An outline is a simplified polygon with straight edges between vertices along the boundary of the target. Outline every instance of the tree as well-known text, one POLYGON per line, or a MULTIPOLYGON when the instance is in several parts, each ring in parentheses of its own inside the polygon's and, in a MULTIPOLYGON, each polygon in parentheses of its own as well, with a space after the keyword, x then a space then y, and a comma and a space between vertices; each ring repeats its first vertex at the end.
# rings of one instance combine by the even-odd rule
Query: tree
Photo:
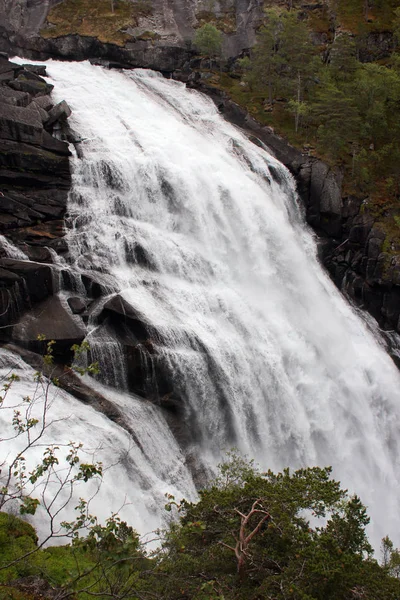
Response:
POLYGON ((193 41, 194 45, 200 53, 210 58, 218 56, 221 52, 222 44, 222 34, 216 27, 209 23, 207 23, 197 30, 193 41))
POLYGON ((310 39, 310 34, 306 24, 302 22, 296 12, 288 12, 280 13, 274 9, 266 11, 267 21, 257 37, 257 43, 253 52, 251 73, 249 74, 248 79, 252 86, 261 89, 266 87, 270 106, 278 95, 288 97, 291 102, 289 110, 295 116, 295 128, 297 133, 302 118, 307 112, 305 93, 310 85, 312 78, 318 70, 320 60, 318 64, 314 61, 314 51, 310 39))
POLYGON ((288 469, 276 474, 270 471, 262 473, 249 464, 238 466, 237 457, 233 456, 223 467, 224 473, 210 488, 201 492, 199 503, 173 503, 182 514, 179 523, 173 524, 167 534, 155 574, 158 579, 158 595, 166 599, 183 599, 244 600, 264 598, 278 600, 350 600, 358 598, 373 598, 377 600, 396 600, 400 592, 400 582, 391 577, 384 568, 371 558, 372 550, 367 539, 365 528, 369 520, 365 508, 356 496, 350 497, 331 476, 331 470, 318 468, 301 469, 292 473, 288 469))

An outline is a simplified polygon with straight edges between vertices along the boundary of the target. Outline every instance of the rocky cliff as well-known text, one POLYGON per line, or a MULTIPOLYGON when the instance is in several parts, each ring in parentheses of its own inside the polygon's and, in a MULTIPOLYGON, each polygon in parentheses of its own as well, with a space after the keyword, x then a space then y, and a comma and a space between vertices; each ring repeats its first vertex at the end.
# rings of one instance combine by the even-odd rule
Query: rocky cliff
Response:
POLYGON ((110 2, 101 0, 94 12, 90 13, 94 4, 84 0, 66 0, 60 4, 59 0, 34 1, 26 0, 0 0, 0 50, 17 53, 32 58, 44 58, 51 56, 74 60, 93 58, 110 60, 134 67, 144 67, 169 72, 183 66, 190 56, 190 47, 196 28, 205 22, 214 22, 223 29, 223 54, 225 58, 236 56, 244 49, 250 47, 255 42, 255 30, 259 26, 262 15, 262 0, 150 0, 115 3, 115 11, 111 11, 110 2))

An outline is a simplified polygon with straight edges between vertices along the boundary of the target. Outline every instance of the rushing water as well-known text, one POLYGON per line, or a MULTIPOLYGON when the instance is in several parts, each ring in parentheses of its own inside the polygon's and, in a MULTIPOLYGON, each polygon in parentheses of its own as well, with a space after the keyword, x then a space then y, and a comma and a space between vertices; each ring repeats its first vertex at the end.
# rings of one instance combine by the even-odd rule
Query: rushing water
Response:
MULTIPOLYGON (((210 99, 149 71, 115 72, 82 63, 47 63, 57 100, 66 99, 73 111, 70 123, 80 137, 79 156, 73 158, 73 189, 70 200, 69 267, 74 274, 95 271, 110 294, 120 293, 155 333, 153 341, 181 397, 185 398, 185 416, 193 431, 193 449, 206 467, 214 468, 225 448, 236 446, 266 467, 333 465, 335 476, 363 498, 373 519, 372 538, 376 545, 384 534, 396 535, 399 509, 399 465, 400 403, 399 374, 387 354, 352 308, 337 291, 317 261, 314 240, 304 223, 290 175, 277 161, 221 119, 210 99)), ((93 329, 91 335, 97 355, 105 364, 119 361, 119 346, 93 329)), ((117 364, 107 383, 124 387, 127 365, 117 364)), ((130 494, 133 476, 129 469, 119 470, 120 486, 130 494)), ((169 442, 163 449, 175 462, 180 451, 169 442)), ((135 422, 138 432, 150 424, 138 415, 135 422)), ((156 480, 174 480, 174 475, 163 471, 156 480)), ((188 473, 179 489, 190 491, 188 473)), ((148 473, 157 470, 157 457, 153 458, 148 473)), ((167 436, 166 424, 154 428, 167 436)), ((83 430, 75 433, 79 439, 86 436, 83 430)))

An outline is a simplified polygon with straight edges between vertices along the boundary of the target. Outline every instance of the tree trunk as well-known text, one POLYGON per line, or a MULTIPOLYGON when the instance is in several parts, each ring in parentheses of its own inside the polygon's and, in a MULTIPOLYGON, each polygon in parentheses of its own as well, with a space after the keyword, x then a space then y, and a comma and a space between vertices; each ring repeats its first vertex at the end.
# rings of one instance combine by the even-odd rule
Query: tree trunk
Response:
POLYGON ((298 132, 300 116, 301 96, 301 74, 299 70, 298 75, 297 98, 297 109, 295 115, 295 130, 296 134, 298 132))

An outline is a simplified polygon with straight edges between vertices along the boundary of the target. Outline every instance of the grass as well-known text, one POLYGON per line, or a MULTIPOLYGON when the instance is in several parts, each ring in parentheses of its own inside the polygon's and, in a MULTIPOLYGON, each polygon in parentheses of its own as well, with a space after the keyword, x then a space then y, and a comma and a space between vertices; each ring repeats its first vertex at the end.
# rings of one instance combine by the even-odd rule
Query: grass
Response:
POLYGON ((66 0, 50 9, 47 19, 47 26, 41 30, 41 35, 45 38, 55 38, 72 34, 95 37, 105 43, 112 43, 122 46, 131 38, 124 30, 129 27, 134 27, 138 25, 138 18, 152 14, 152 7, 149 0, 133 2, 126 0, 116 0, 113 13, 110 0, 66 0))

